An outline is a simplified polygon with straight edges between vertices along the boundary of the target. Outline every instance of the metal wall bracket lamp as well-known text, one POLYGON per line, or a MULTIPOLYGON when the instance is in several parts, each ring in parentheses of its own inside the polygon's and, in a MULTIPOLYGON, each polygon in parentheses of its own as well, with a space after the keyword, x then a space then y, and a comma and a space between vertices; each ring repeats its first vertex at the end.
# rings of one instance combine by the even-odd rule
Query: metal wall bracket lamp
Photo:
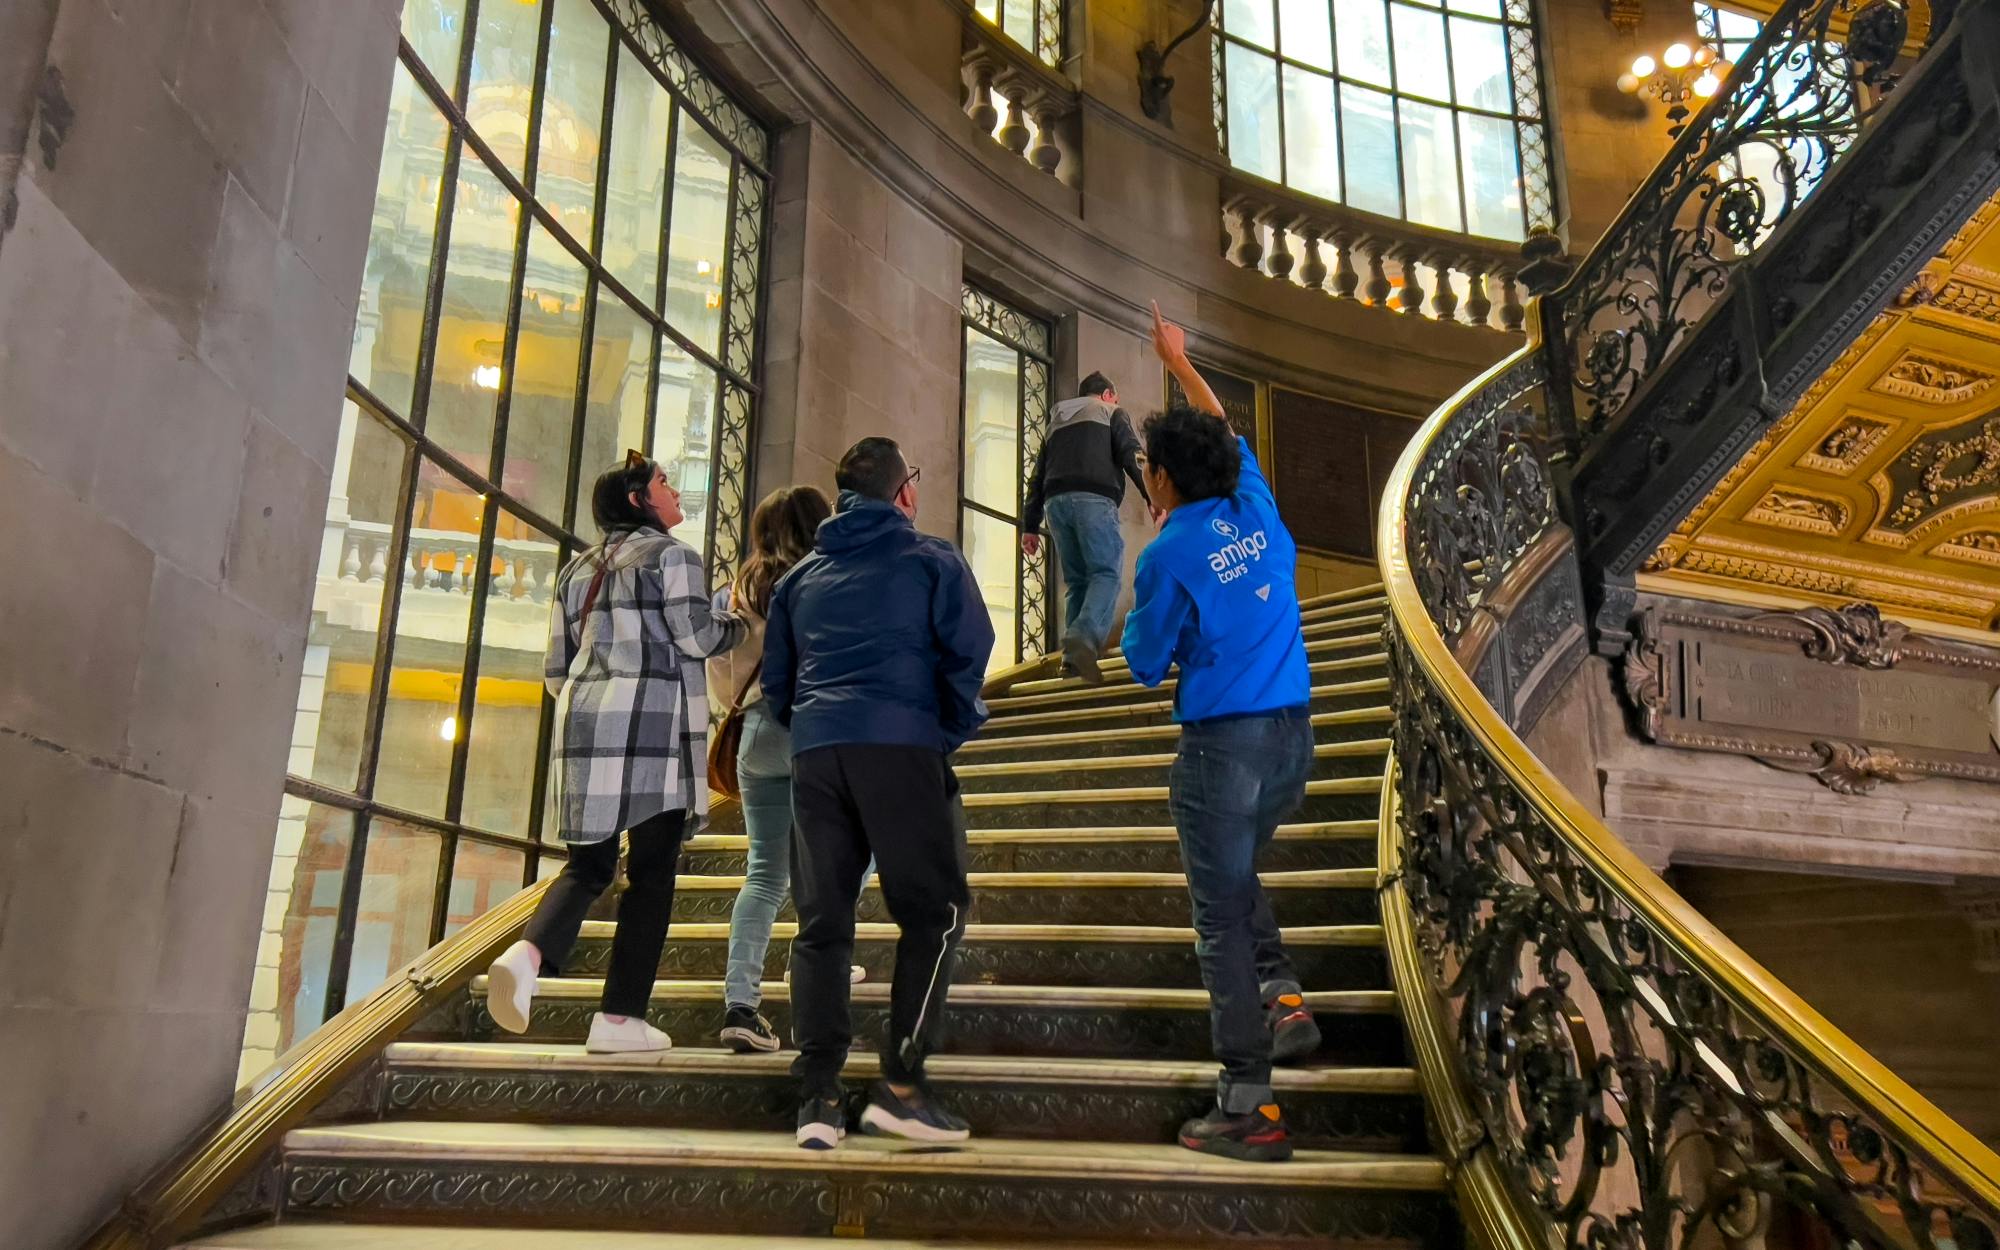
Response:
POLYGON ((1658 59, 1646 53, 1635 59, 1629 72, 1619 75, 1617 87, 1624 94, 1636 95, 1642 92, 1653 95, 1668 105, 1669 136, 1678 139, 1690 114, 1690 100, 1705 100, 1715 94, 1730 68, 1706 43, 1692 50, 1685 43, 1674 43, 1658 59))
POLYGON ((1174 38, 1162 49, 1154 41, 1148 41, 1137 53, 1140 68, 1138 78, 1141 108, 1147 118, 1172 126, 1171 93, 1175 80, 1164 72, 1166 62, 1175 49, 1209 24, 1215 0, 1204 0, 1200 14, 1196 21, 1174 38))

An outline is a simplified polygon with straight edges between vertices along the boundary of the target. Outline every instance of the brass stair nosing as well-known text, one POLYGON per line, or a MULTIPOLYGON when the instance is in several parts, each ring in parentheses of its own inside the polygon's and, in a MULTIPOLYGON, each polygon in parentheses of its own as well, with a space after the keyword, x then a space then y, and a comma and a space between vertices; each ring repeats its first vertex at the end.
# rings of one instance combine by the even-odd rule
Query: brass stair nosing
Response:
MULTIPOLYGON (((1115 695, 1135 695, 1151 690, 1164 692, 1177 688, 1178 678, 1168 678, 1155 687, 1143 687, 1128 678, 1093 686, 1070 682, 1062 682, 1062 688, 1043 692, 999 696, 985 700, 994 714, 1015 708, 1045 706, 1057 702, 1078 702, 1115 695)), ((1310 676, 1321 676, 1334 673, 1377 668, 1386 665, 1386 653, 1374 652, 1364 655, 1309 663, 1308 670, 1310 676)))
MULTIPOLYGON (((1164 785, 1066 790, 969 792, 960 797, 967 808, 1026 806, 1080 806, 1115 803, 1166 803, 1169 799, 1169 787, 1164 785)), ((1380 786, 1380 774, 1369 776, 1312 779, 1306 783, 1307 798, 1374 793, 1380 786)))
MULTIPOLYGON (((1022 1006, 1061 1009, 1122 1009, 1207 1010, 1210 1001, 1206 989, 996 985, 969 982, 952 984, 948 998, 953 1005, 1022 1006)), ((1307 991, 1304 1004, 1315 1011, 1373 1014, 1396 1011, 1394 990, 1307 991)), ((722 979, 656 979, 650 996, 653 1001, 669 1000, 724 1003, 725 983, 722 979)), ((603 995, 603 977, 549 977, 540 979, 535 1000, 595 1000, 603 995)), ((851 987, 852 1001, 881 1006, 889 1001, 891 985, 870 980, 851 987)), ((763 985, 764 1001, 789 1000, 789 987, 782 982, 763 985)), ((472 979, 469 990, 473 998, 485 998, 488 978, 483 974, 472 979)))
MULTIPOLYGON (((1058 746, 1086 741, 1097 742, 1103 739, 1103 731, 1082 731, 1075 733, 1024 735, 974 740, 962 746, 956 758, 962 759, 969 753, 1034 746, 1058 746)), ((1311 723, 1316 728, 1375 722, 1391 722, 1396 718, 1393 709, 1384 704, 1369 707, 1345 709, 1312 714, 1311 723)), ((1125 738, 1146 738, 1177 739, 1181 731, 1180 724, 1169 723, 1125 728, 1122 732, 1125 738)))
MULTIPOLYGON (((953 769, 959 778, 1030 775, 1040 772, 1084 771, 1170 766, 1176 757, 1172 752, 1141 755, 1088 756, 1049 760, 1009 761, 987 764, 958 765, 953 769)), ((1389 739, 1379 738, 1315 744, 1314 760, 1386 755, 1393 745, 1389 739)))
MULTIPOLYGON (((1181 947, 1193 944, 1197 935, 1191 927, 1138 925, 990 924, 973 923, 965 927, 964 944, 1055 943, 1101 945, 1155 945, 1181 947)), ((1381 945, 1382 927, 1377 924, 1292 926, 1280 930, 1286 946, 1302 948, 1366 948, 1381 945)), ((670 942, 720 942, 729 939, 729 922, 676 922, 670 927, 670 942)), ((893 923, 861 922, 855 926, 856 942, 894 942, 901 932, 893 923)), ((616 932, 616 921, 586 920, 581 929, 580 940, 608 942, 616 932)), ((773 941, 795 937, 797 923, 775 922, 770 935, 773 941)))
MULTIPOLYGON (((1185 888, 1186 879, 1183 873, 1113 870, 1101 871, 968 872, 967 883, 973 889, 1124 889, 1185 888)), ((1319 888, 1374 889, 1376 869, 1369 867, 1265 871, 1258 875, 1268 889, 1319 888)), ((675 888, 703 892, 741 889, 744 876, 731 874, 705 875, 681 874, 675 888)))
MULTIPOLYGON (((566 1072, 645 1073, 719 1075, 787 1075, 796 1056, 790 1053, 746 1054, 719 1048, 675 1048, 637 1063, 625 1057, 588 1055, 579 1044, 412 1042, 391 1044, 384 1053, 387 1063, 399 1069, 555 1069, 566 1072)), ((1213 1062, 1016 1056, 934 1055, 925 1062, 929 1079, 962 1083, 1011 1083, 1033 1081, 1040 1084, 1118 1086, 1139 1089, 1213 1086, 1216 1071, 1213 1062)), ((1276 1067, 1271 1074, 1274 1088, 1293 1093, 1377 1093, 1414 1095, 1418 1090, 1415 1071, 1407 1067, 1337 1067, 1323 1068, 1276 1067)), ((851 1079, 879 1074, 879 1055, 858 1049, 846 1061, 843 1074, 851 1079)))
MULTIPOLYGON (((1134 718, 1172 712, 1172 701, 1109 705, 1095 708, 1066 709, 1061 711, 994 716, 987 724, 988 730, 1007 725, 1041 724, 1123 717, 1134 718)), ((1309 701, 1316 701, 1326 698, 1389 692, 1389 682, 1386 677, 1368 680, 1313 687, 1309 692, 1309 701)))

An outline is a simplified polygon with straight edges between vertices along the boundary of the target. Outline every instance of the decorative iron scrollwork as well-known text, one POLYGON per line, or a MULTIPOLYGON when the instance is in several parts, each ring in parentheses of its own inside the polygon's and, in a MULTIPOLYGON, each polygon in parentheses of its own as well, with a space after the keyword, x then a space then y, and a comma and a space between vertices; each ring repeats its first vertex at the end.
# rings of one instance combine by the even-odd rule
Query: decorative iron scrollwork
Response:
POLYGON ((1887 69, 1907 30, 1907 17, 1899 0, 1805 0, 1780 9, 1731 73, 1726 89, 1704 108, 1560 295, 1560 316, 1570 361, 1576 422, 1587 443, 1673 355, 1694 323, 1722 295, 1734 271, 1776 227, 1798 209, 1856 137, 1893 82, 1887 69), (1833 38, 1835 25, 1845 24, 1845 40, 1833 38))

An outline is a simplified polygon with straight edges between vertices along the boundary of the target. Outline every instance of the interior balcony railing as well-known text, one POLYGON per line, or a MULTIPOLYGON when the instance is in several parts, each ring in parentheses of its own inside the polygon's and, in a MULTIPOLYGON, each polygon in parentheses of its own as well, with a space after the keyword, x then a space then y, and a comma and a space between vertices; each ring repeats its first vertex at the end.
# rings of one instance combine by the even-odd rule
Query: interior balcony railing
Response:
POLYGON ((1591 461, 1642 464, 1666 497, 1699 498, 1710 459, 1728 460, 1741 444, 1717 440, 1687 461, 1681 448, 1711 412, 1746 402, 1745 378, 1762 415, 1788 395, 1780 370, 1807 372, 1831 355, 1994 188, 2000 129, 1993 75, 2000 2, 1969 0, 1918 49, 1905 49, 1901 9, 1804 0, 1784 6, 1614 228, 1563 288, 1529 306, 1526 344, 1446 403, 1414 437, 1386 489, 1377 540, 1389 600, 1385 633, 1397 717, 1381 834, 1383 925, 1414 1052, 1470 1233, 1488 1250, 1866 1247, 1870 1250, 1991 1250, 2000 1245, 2000 1159, 1819 1015, 1682 901, 1538 761, 1521 736, 1587 649, 1583 564, 1613 518, 1589 495, 1591 461))

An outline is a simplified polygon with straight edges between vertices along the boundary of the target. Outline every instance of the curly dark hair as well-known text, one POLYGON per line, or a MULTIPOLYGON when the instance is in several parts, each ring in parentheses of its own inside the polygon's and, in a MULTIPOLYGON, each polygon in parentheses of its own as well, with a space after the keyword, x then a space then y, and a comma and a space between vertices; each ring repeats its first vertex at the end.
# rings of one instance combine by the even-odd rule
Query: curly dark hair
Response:
POLYGON ((1165 472, 1183 502, 1192 502, 1235 493, 1241 469, 1241 455, 1234 435, 1224 421, 1177 400, 1165 411, 1147 418, 1141 430, 1147 462, 1165 472))

